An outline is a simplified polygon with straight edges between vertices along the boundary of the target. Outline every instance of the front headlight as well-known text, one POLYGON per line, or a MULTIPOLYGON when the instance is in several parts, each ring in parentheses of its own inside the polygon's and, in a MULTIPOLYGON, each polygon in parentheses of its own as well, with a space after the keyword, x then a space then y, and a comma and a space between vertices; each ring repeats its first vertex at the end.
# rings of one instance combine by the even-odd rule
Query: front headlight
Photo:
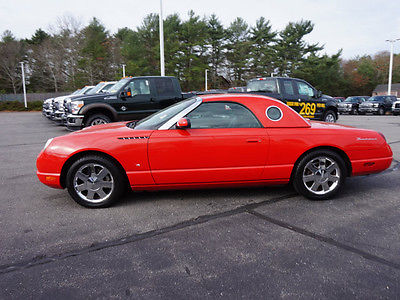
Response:
POLYGON ((376 103, 372 105, 375 107, 378 107, 379 105, 380 104, 376 103))
POLYGON ((52 142, 53 138, 49 138, 51 139, 48 139, 43 149, 44 150, 48 147, 51 142, 52 142))
POLYGON ((72 114, 77 114, 81 108, 84 104, 84 102, 82 101, 71 101, 71 110, 72 114))

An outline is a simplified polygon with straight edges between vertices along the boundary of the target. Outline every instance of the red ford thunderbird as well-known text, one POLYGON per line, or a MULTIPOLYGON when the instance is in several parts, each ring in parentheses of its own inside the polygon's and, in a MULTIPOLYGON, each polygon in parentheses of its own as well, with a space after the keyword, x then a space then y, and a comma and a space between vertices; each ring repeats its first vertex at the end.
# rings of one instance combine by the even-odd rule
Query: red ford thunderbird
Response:
POLYGON ((392 161, 392 150, 381 133, 334 124, 309 121, 281 102, 267 97, 252 95, 221 94, 196 97, 177 103, 138 122, 123 122, 94 126, 60 137, 49 139, 37 160, 37 175, 42 183, 55 188, 66 188, 76 202, 87 207, 103 207, 111 205, 121 196, 126 187, 136 190, 149 190, 272 185, 292 183, 297 192, 310 199, 319 200, 327 199, 335 195, 343 185, 346 177, 380 172, 388 168, 392 161))

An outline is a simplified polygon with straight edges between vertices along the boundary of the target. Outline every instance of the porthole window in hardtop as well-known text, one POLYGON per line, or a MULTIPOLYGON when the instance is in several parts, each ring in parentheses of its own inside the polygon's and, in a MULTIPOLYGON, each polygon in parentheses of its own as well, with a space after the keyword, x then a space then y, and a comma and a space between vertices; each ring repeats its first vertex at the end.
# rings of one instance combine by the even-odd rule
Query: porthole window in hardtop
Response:
POLYGON ((191 129, 196 129, 228 128, 260 128, 261 126, 258 120, 249 109, 240 104, 231 102, 207 102, 202 104, 186 116, 191 121, 191 129))
POLYGON ((267 108, 266 113, 267 117, 271 120, 274 121, 278 121, 282 119, 283 115, 281 109, 275 106, 271 106, 267 108))

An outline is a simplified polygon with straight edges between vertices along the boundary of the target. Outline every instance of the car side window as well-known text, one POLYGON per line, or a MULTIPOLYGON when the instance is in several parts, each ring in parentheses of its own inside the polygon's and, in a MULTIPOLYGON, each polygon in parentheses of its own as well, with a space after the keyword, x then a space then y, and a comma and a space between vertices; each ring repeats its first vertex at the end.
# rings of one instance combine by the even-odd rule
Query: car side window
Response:
POLYGON ((205 129, 228 128, 260 128, 261 124, 249 109, 240 104, 229 102, 207 102, 202 104, 197 108, 186 116, 190 120, 192 129, 205 129))
POLYGON ((283 85, 285 94, 290 95, 295 95, 294 88, 293 90, 293 85, 291 80, 283 80, 283 85))
POLYGON ((129 87, 132 95, 132 96, 141 95, 149 95, 150 93, 150 88, 149 81, 146 79, 134 79, 136 80, 132 80, 128 85, 128 89, 129 87))
POLYGON ((302 95, 312 97, 314 96, 314 89, 312 87, 305 83, 300 81, 296 81, 297 88, 299 96, 300 95, 302 95))

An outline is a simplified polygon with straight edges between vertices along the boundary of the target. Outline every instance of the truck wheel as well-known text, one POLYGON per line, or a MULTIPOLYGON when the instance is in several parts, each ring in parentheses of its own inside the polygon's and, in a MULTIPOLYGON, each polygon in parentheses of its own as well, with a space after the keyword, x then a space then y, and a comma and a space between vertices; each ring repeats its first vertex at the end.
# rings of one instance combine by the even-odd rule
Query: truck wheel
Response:
POLYGON ((293 180, 293 185, 296 191, 311 200, 324 200, 333 197, 342 187, 345 181, 346 175, 346 168, 343 159, 335 152, 328 150, 318 150, 310 153, 303 157, 296 167, 293 180))
POLYGON ((331 110, 329 110, 325 113, 324 118, 324 122, 335 123, 337 119, 336 116, 336 114, 331 110))
POLYGON ((85 123, 85 127, 97 125, 106 124, 111 122, 111 119, 107 116, 103 114, 94 114, 89 117, 85 123))
POLYGON ((385 111, 383 107, 380 107, 378 113, 380 115, 384 115, 385 113, 385 111))

